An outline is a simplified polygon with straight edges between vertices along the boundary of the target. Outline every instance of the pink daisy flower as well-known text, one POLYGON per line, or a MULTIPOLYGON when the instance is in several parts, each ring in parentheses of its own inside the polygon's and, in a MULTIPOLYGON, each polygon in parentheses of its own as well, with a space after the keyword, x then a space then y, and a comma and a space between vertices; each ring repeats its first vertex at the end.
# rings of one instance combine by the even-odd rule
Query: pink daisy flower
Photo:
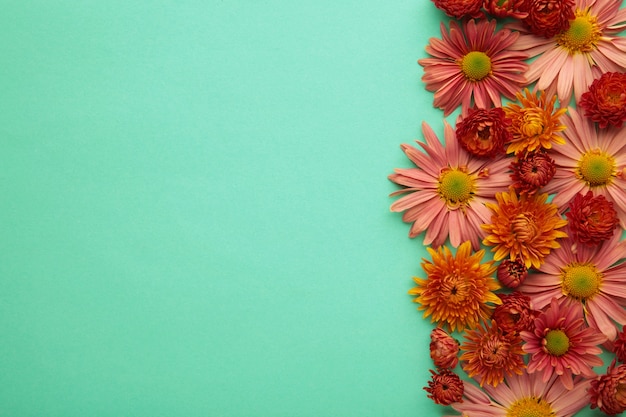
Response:
POLYGON ((547 383, 543 382, 539 374, 530 374, 524 372, 520 375, 507 376, 504 382, 496 387, 487 385, 483 387, 484 391, 472 384, 465 382, 463 401, 452 404, 453 408, 466 416, 494 417, 519 416, 570 417, 583 408, 589 403, 590 397, 587 391, 591 381, 583 379, 575 381, 571 390, 567 389, 555 374, 547 383))
POLYGON ((484 203, 495 202, 495 193, 507 189, 510 179, 507 171, 509 162, 506 158, 487 160, 474 158, 459 145, 452 127, 444 120, 444 146, 429 125, 423 122, 422 127, 425 143, 417 142, 425 151, 420 150, 405 143, 400 147, 417 167, 405 169, 395 169, 395 173, 389 176, 390 180, 407 188, 396 191, 390 195, 407 194, 390 205, 393 212, 404 212, 403 220, 412 224, 409 234, 412 238, 426 231, 423 244, 430 245, 436 248, 444 244, 449 236, 452 247, 458 247, 463 241, 470 241, 475 250, 480 250, 480 240, 487 235, 480 225, 490 221, 491 213, 484 203))
POLYGON ((534 331, 523 330, 520 334, 525 343, 522 350, 531 355, 528 365, 528 373, 543 371, 542 381, 547 382, 555 372, 567 389, 573 389, 573 375, 582 375, 586 378, 594 378, 596 374, 591 367, 600 366, 604 363, 598 356, 603 350, 597 346, 608 339, 597 330, 585 325, 581 303, 572 304, 567 307, 561 306, 556 299, 552 299, 550 306, 534 320, 534 331))
POLYGON ((450 21, 450 32, 448 33, 444 24, 441 24, 442 39, 431 38, 425 50, 433 57, 417 60, 425 68, 422 79, 426 84, 426 90, 434 92, 434 106, 444 111, 444 116, 450 115, 460 104, 464 115, 472 105, 472 97, 476 107, 480 108, 501 107, 501 94, 510 99, 515 99, 515 94, 527 83, 523 75, 528 66, 524 61, 528 56, 523 52, 511 50, 510 46, 516 41, 519 33, 505 29, 496 31, 496 21, 480 20, 476 23, 473 19, 463 22, 461 27, 454 21, 450 21))
POLYGON ((553 178, 547 185, 543 187, 542 191, 549 194, 557 193, 552 201, 562 210, 566 209, 569 203, 577 193, 586 194, 589 190, 595 195, 603 195, 608 201, 612 201, 619 218, 622 228, 626 228, 626 142, 623 138, 626 134, 626 128, 597 129, 593 121, 584 117, 573 108, 569 108, 568 113, 562 117, 562 121, 566 128, 562 133, 567 143, 552 148, 550 154, 556 164, 556 172, 553 178))
POLYGON ((604 72, 617 72, 626 67, 626 38, 614 36, 626 27, 626 10, 620 8, 622 0, 575 0, 574 19, 570 21, 569 28, 549 38, 536 35, 530 29, 519 22, 514 23, 508 27, 522 33, 512 48, 529 53, 531 58, 538 57, 530 65, 525 75, 529 83, 537 81, 536 88, 547 91, 550 97, 556 92, 562 104, 568 104, 573 91, 577 102, 593 81, 604 72))
POLYGON ((574 241, 568 238, 561 242, 561 247, 551 252, 546 258, 540 272, 531 273, 518 290, 530 296, 536 309, 542 309, 555 298, 565 303, 565 307, 578 305, 582 307, 588 326, 598 329, 612 341, 617 337, 618 326, 626 323, 626 262, 621 262, 626 256, 626 241, 620 241, 621 234, 618 230, 611 239, 595 246, 581 245, 575 246, 574 241))

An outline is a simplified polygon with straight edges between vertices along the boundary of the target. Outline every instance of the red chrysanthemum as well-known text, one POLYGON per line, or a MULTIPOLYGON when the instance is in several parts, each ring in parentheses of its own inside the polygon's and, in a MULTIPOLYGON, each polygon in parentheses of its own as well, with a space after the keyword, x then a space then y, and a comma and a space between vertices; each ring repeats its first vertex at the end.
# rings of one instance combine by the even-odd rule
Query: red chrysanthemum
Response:
POLYGON ((529 0, 484 0, 483 6, 490 15, 500 18, 509 17, 517 19, 522 19, 528 16, 528 12, 527 12, 529 0))
POLYGON ((430 349, 430 355, 436 367, 440 369, 447 368, 454 368, 458 362, 459 342, 441 328, 436 328, 431 331, 430 338, 431 338, 430 349))
POLYGON ((550 38, 555 35, 568 29, 570 24, 570 20, 574 19, 574 10, 575 0, 529 0, 527 7, 527 15, 522 21, 531 31, 534 35, 550 38))
POLYGON ((449 405, 453 403, 461 401, 464 391, 464 385, 459 376, 454 373, 449 369, 442 369, 438 373, 430 369, 432 375, 431 379, 428 383, 428 387, 424 387, 423 389, 428 392, 427 397, 433 400, 436 404, 445 405, 449 405))
POLYGON ((482 0, 432 0, 436 7, 443 11, 447 15, 454 18, 461 19, 466 17, 477 18, 483 17, 483 14, 481 10, 482 4, 482 0))
POLYGON ((626 73, 612 72, 607 72, 602 74, 600 78, 594 80, 588 91, 582 94, 579 104, 585 111, 585 116, 598 123, 600 128, 605 128, 610 125, 620 127, 626 119, 626 73))
POLYGON ((526 366, 523 359, 522 340, 518 334, 513 332, 504 332, 494 319, 490 324, 482 325, 475 330, 466 330, 464 336, 466 340, 461 346, 462 354, 460 358, 463 362, 462 369, 467 372, 469 377, 477 379, 480 385, 487 384, 495 387, 503 381, 505 377, 515 374, 521 374, 526 366))
POLYGON ((513 186, 519 194, 534 194, 542 187, 546 185, 554 177, 556 170, 556 165, 554 160, 543 151, 531 152, 517 158, 510 166, 512 171, 511 176, 513 182, 513 186))
POLYGON ((511 140, 512 135, 508 128, 511 124, 511 120, 506 118, 504 110, 499 107, 489 109, 470 109, 468 114, 457 123, 456 130, 456 136, 463 148, 471 154, 478 157, 493 157, 500 153, 504 154, 504 144, 511 140))
POLYGON ((569 202, 569 210, 566 214, 571 236, 576 242, 588 245, 596 245, 603 241, 611 238, 619 224, 619 219, 616 211, 613 207, 613 203, 609 201, 602 195, 593 196, 592 191, 588 191, 584 196, 580 193, 577 193, 573 200, 569 202))
POLYGON ((626 411, 626 364, 622 364, 616 367, 612 365, 608 368, 606 373, 595 380, 591 381, 591 385, 589 389, 591 396, 591 409, 598 408, 608 415, 615 415, 626 411))
POLYGON ((516 288, 525 280, 528 274, 528 270, 522 261, 519 258, 514 260, 508 259, 503 260, 499 265, 497 271, 497 277, 501 284, 509 288, 516 288))
POLYGON ((612 349, 613 353, 615 353, 616 358, 619 362, 626 363, 626 329, 623 328, 622 330, 618 332, 617 337, 613 344, 612 349))
POLYGON ((520 292, 516 291, 509 294, 499 294, 502 304, 496 307, 493 313, 492 319, 498 323, 498 327, 505 333, 513 333, 518 334, 524 330, 528 330, 532 331, 534 328, 534 321, 538 313, 532 308, 530 297, 520 292))

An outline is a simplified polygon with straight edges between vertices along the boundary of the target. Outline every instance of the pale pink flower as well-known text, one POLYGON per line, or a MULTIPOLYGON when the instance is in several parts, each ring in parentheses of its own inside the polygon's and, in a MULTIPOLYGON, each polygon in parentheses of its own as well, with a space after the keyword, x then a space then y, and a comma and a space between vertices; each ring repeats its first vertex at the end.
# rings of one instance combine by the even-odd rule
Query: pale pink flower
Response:
POLYGON ((519 33, 506 29, 496 30, 496 20, 480 20, 476 22, 472 19, 461 24, 451 21, 449 34, 442 22, 441 27, 442 39, 431 38, 425 51, 433 57, 417 60, 425 68, 422 79, 426 84, 426 90, 434 92, 434 106, 444 110, 444 116, 449 115, 460 105, 464 115, 472 105, 472 99, 477 108, 501 107, 501 94, 510 99, 515 99, 515 94, 527 83, 522 74, 528 67, 524 61, 527 57, 526 53, 511 50, 510 46, 516 41, 519 33))
POLYGON ((474 250, 480 250, 480 240, 487 235, 479 225, 490 221, 491 213, 484 203, 495 202, 495 193, 506 189, 511 181, 507 172, 509 162, 505 157, 492 160, 478 159, 473 157, 459 145, 452 127, 444 120, 444 146, 427 123, 423 123, 422 127, 425 143, 417 142, 425 151, 420 150, 405 143, 400 147, 417 167, 405 169, 398 168, 388 177, 392 181, 405 187, 390 195, 407 194, 390 205, 393 212, 404 212, 403 220, 412 224, 409 236, 414 237, 425 231, 424 244, 437 248, 445 243, 449 235, 452 247, 458 247, 463 241, 471 241, 474 250))
POLYGON ((550 96, 556 92, 562 105, 568 105, 573 91, 577 102, 593 81, 604 72, 617 72, 626 67, 626 38, 614 36, 626 27, 626 9, 620 9, 621 0, 576 0, 574 8, 575 17, 570 22, 569 28, 549 38, 536 35, 527 27, 520 22, 513 23, 508 27, 522 33, 511 48, 526 52, 537 59, 531 62, 525 75, 529 83, 537 81, 536 88, 540 90, 546 90, 550 96))
POLYGON ((622 262, 626 256, 626 241, 620 241, 621 234, 618 230, 612 238, 596 246, 580 245, 576 246, 570 237, 561 241, 561 247, 552 251, 545 259, 540 271, 530 274, 518 290, 530 296, 535 308, 541 309, 550 303, 553 298, 562 300, 566 306, 581 305, 588 325, 598 329, 612 341, 616 338, 619 325, 626 324, 626 262, 622 262))
POLYGON ((591 367, 600 366, 604 363, 598 355, 603 352, 599 345, 607 340, 606 336, 601 333, 596 329, 588 327, 585 323, 581 304, 574 303, 567 306, 560 305, 556 299, 552 299, 551 303, 547 309, 534 320, 534 331, 523 330, 520 334, 525 343, 523 347, 524 351, 530 355, 528 366, 528 373, 540 372, 543 376, 542 381, 547 382, 554 374, 558 375, 564 386, 569 389, 573 389, 573 375, 581 375, 588 379, 597 376, 591 367))
POLYGON ((542 192, 550 194, 556 193, 552 202, 558 206, 562 211, 566 209, 577 193, 586 194, 589 190, 595 195, 602 195, 609 201, 613 202, 622 228, 626 228, 626 139, 626 126, 620 128, 598 129, 593 121, 583 116, 573 108, 569 108, 568 113, 561 119, 566 128, 562 133, 567 143, 552 148, 549 153, 556 165, 556 173, 550 182, 542 188, 542 192))
POLYGON ((470 383, 466 382, 462 402, 453 403, 452 407, 464 416, 494 417, 517 416, 535 416, 568 417, 572 416, 587 405, 591 399, 587 391, 591 381, 577 378, 572 389, 568 390, 555 375, 546 382, 543 382, 540 374, 529 374, 524 371, 521 375, 516 374, 505 377, 505 381, 496 387, 485 385, 482 390, 470 383))

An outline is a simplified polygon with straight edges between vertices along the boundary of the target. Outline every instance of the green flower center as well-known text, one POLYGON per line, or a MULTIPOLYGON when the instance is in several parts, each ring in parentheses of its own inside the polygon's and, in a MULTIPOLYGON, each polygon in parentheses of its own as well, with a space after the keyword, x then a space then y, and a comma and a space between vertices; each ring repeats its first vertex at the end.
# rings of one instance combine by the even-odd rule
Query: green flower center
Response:
POLYGON ((577 10, 575 14, 576 16, 574 20, 570 21, 570 27, 564 32, 556 36, 556 40, 559 45, 565 48, 572 54, 583 52, 589 52, 596 48, 596 45, 602 34, 598 26, 596 17, 588 15, 585 11, 577 10))
POLYGON ((602 273, 598 272, 596 268, 593 264, 576 264, 567 265, 562 271, 562 289, 565 295, 581 300, 589 299, 599 292, 599 290, 602 278, 602 273))
POLYGON ((474 181, 471 176, 462 170, 458 169, 448 169, 441 173, 439 180, 438 191, 442 199, 444 199, 450 207, 457 207, 467 202, 471 198, 474 188, 474 181))
POLYGON ((532 397, 528 397, 515 401, 507 410, 506 417, 555 417, 556 415, 551 406, 548 402, 541 398, 532 397))
POLYGON ((580 161, 578 169, 580 178, 587 182, 589 186, 598 186, 605 185, 610 182, 615 170, 615 162, 612 157, 596 149, 584 153, 580 161))
POLYGON ((491 60, 488 55, 483 52, 477 51, 471 51, 462 58, 461 65, 462 71, 466 78, 472 81, 479 81, 481 80, 491 73, 491 60))
POLYGON ((569 348, 569 339, 565 332, 561 330, 550 330, 546 335, 544 340, 545 342, 545 350, 552 355, 556 356, 560 356, 568 352, 569 348))

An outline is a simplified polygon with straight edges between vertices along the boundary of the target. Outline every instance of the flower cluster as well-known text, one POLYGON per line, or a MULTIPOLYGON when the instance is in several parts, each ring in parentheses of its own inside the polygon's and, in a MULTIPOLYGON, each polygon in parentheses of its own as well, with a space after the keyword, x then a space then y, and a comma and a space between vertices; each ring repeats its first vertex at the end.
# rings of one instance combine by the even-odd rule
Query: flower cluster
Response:
POLYGON ((400 146, 413 166, 396 169, 388 178, 399 187, 391 196, 401 196, 390 205, 410 226, 409 237, 420 237, 428 253, 409 293, 434 326, 430 336, 431 377, 425 390, 434 403, 450 406, 462 416, 572 416, 586 407, 614 415, 626 412, 626 239, 626 92, 626 38, 619 35, 626 27, 626 9, 619 0, 431 0, 449 21, 441 23, 441 38, 431 38, 426 48, 427 58, 419 59, 426 90, 434 93, 433 106, 443 111, 443 138, 427 122, 422 123, 423 140, 400 146), (454 126, 446 119, 456 112, 454 126), (602 360, 612 356, 611 364, 602 360))

